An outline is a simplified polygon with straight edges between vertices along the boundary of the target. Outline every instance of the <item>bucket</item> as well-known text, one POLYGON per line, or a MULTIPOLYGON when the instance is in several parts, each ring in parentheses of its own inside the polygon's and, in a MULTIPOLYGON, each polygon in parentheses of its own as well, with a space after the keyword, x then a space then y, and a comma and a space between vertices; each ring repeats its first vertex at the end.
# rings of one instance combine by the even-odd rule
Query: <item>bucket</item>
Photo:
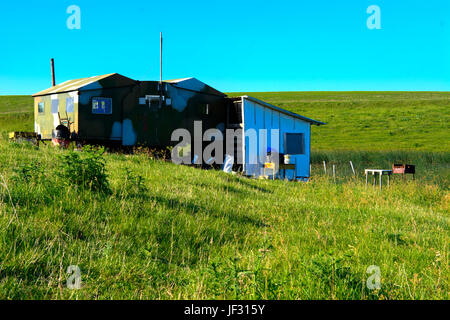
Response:
POLYGON ((289 164, 291 163, 291 159, 290 155, 286 154, 284 156, 284 164, 289 164))
POLYGON ((53 145, 58 146, 67 147, 70 143, 70 132, 68 128, 62 125, 60 125, 55 128, 57 129, 52 130, 52 141, 53 145))

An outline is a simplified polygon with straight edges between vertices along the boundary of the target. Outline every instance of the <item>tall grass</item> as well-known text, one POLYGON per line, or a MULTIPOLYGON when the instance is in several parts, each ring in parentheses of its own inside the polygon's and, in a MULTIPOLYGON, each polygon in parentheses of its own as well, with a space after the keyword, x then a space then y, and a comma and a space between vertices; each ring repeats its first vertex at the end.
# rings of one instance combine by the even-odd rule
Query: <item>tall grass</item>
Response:
MULTIPOLYGON (((353 163, 357 176, 362 177, 364 173, 364 169, 392 169, 393 163, 408 164, 412 164, 416 166, 416 172, 415 177, 423 181, 440 185, 444 189, 448 189, 450 180, 450 153, 446 152, 405 151, 341 151, 332 150, 330 151, 313 151, 311 155, 312 169, 312 174, 325 174, 323 164, 324 160, 327 168, 327 174, 332 176, 332 167, 335 166, 336 176, 342 179, 346 179, 354 175, 351 167, 350 160, 353 163)), ((394 174, 393 178, 398 180, 402 177, 394 174)), ((406 175, 406 179, 412 179, 412 175, 406 175)))
POLYGON ((353 299, 449 299, 449 174, 448 115, 449 93, 318 92, 286 93, 251 94, 290 110, 328 123, 313 130, 312 177, 308 183, 256 180, 211 170, 201 170, 152 159, 144 155, 106 154, 96 157, 89 153, 6 142, 6 131, 33 131, 32 99, 28 97, 0 97, 0 299, 353 299), (389 188, 380 189, 365 185, 362 173, 365 168, 390 168, 394 162, 416 164, 416 180, 395 179, 389 188), (67 268, 75 264, 81 269, 82 287, 78 291, 67 288, 67 268), (371 290, 366 286, 367 268, 372 265, 379 266, 381 273, 381 290, 371 290), (353 162, 358 175, 353 176, 349 162, 353 162), (333 164, 336 168, 336 180, 330 175, 333 164), (323 160, 327 165, 327 175, 323 169, 323 160))
MULTIPOLYGON (((321 174, 319 168, 308 183, 297 183, 248 179, 212 170, 201 170, 150 159, 144 155, 105 154, 104 156, 111 193, 96 192, 87 187, 67 186, 60 172, 64 166, 63 157, 71 152, 51 148, 14 144, 3 141, 0 147, 0 208, 0 298, 17 299, 111 299, 235 299, 448 299, 449 191, 443 186, 420 175, 415 181, 397 182, 383 191, 365 186, 362 177, 344 177, 336 184, 330 176, 321 174), (68 265, 78 265, 82 273, 82 288, 78 290, 67 289, 68 265), (365 272, 370 265, 378 265, 381 271, 381 290, 369 290, 365 283, 369 275, 365 272)), ((347 160, 346 156, 329 153, 327 161, 347 160)), ((448 163, 431 162, 438 170, 448 163)), ((315 162, 322 159, 320 154, 315 154, 315 162)), ((376 163, 378 155, 370 158, 376 163)))

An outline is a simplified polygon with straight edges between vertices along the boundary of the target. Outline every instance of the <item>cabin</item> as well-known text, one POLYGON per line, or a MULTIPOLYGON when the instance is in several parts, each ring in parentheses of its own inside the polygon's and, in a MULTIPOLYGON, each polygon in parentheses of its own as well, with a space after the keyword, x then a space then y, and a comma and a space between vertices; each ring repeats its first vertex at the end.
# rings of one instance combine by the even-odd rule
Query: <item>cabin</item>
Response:
POLYGON ((40 135, 43 140, 52 139, 52 132, 61 124, 69 129, 72 138, 80 141, 93 142, 103 144, 116 144, 124 146, 135 146, 142 145, 158 147, 164 147, 170 145, 171 132, 178 128, 186 128, 193 132, 193 120, 202 120, 205 128, 214 127, 225 118, 225 99, 226 95, 193 78, 189 78, 166 81, 161 84, 157 81, 136 81, 118 74, 109 74, 100 76, 67 81, 33 95, 34 99, 35 121, 35 132, 40 135))
MULTIPOLYGON (((172 133, 177 129, 186 129, 193 137, 195 133, 195 123, 201 121, 203 133, 209 129, 218 129, 225 137, 223 154, 226 154, 226 131, 231 128, 237 132, 233 139, 234 151, 233 158, 240 161, 238 168, 246 175, 257 177, 264 174, 265 157, 269 148, 279 153, 289 154, 296 165, 295 172, 288 173, 290 178, 309 178, 311 125, 320 125, 324 123, 291 112, 249 96, 231 97, 194 78, 186 78, 162 81, 138 81, 115 73, 67 81, 34 94, 35 132, 44 140, 55 138, 55 131, 63 128, 70 134, 70 139, 82 142, 128 147, 141 146, 164 148, 176 145, 177 141, 172 141, 172 133)), ((199 159, 193 142, 189 155, 192 160, 199 159)), ((208 143, 202 140, 200 149, 203 150, 208 143)), ((218 163, 223 163, 223 159, 214 159, 218 163)))

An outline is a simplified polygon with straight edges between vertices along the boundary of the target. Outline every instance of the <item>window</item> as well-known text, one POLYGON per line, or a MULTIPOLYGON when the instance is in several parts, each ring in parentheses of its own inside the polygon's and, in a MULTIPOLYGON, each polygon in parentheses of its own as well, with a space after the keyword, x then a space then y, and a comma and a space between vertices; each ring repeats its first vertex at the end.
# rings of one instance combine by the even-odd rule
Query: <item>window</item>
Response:
POLYGON ((196 105, 197 114, 200 116, 205 115, 209 115, 210 111, 210 108, 209 104, 204 104, 200 103, 196 105))
POLYGON ((55 114, 59 112, 59 100, 55 99, 57 100, 51 100, 51 113, 55 114))
POLYGON ((228 109, 229 113, 229 124, 238 124, 242 123, 242 109, 241 107, 242 103, 240 102, 235 102, 232 104, 230 104, 228 109))
POLYGON ((74 112, 74 98, 70 97, 68 98, 66 98, 66 112, 69 113, 74 112))
POLYGON ((293 154, 291 155, 300 154, 305 154, 305 144, 304 133, 285 133, 284 136, 284 153, 287 154, 293 154))
POLYGON ((44 102, 40 102, 38 105, 38 113, 44 113, 45 107, 45 106, 44 102))
POLYGON ((110 98, 105 98, 95 97, 97 98, 92 98, 92 113, 95 114, 112 114, 112 99, 110 98))

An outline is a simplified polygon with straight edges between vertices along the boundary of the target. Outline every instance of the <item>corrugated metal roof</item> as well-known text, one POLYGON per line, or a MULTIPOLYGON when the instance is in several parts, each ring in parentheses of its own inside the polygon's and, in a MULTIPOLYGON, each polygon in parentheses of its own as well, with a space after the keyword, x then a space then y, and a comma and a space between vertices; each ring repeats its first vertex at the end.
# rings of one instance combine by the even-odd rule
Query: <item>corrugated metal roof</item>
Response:
MULTIPOLYGON (((84 90, 96 89, 91 85, 97 82, 111 77, 118 78, 115 80, 120 80, 123 82, 125 79, 125 82, 134 83, 135 81, 126 77, 120 75, 116 73, 108 74, 97 76, 72 80, 69 80, 55 86, 42 91, 35 94, 32 96, 38 96, 54 94, 86 89, 84 90)), ((98 88, 105 88, 111 86, 105 85, 107 86, 103 85, 98 88)))
POLYGON ((190 79, 195 79, 192 77, 188 77, 186 78, 182 78, 167 80, 163 80, 163 82, 176 83, 190 79))
POLYGON ((312 119, 308 118, 292 112, 273 105, 255 98, 250 96, 245 95, 241 97, 262 105, 274 110, 305 121, 309 122, 316 125, 325 125, 326 123, 312 119))
POLYGON ((221 96, 225 97, 226 95, 218 90, 193 77, 187 77, 189 78, 184 78, 169 80, 164 80, 164 82, 171 83, 175 85, 176 87, 192 91, 221 96))

